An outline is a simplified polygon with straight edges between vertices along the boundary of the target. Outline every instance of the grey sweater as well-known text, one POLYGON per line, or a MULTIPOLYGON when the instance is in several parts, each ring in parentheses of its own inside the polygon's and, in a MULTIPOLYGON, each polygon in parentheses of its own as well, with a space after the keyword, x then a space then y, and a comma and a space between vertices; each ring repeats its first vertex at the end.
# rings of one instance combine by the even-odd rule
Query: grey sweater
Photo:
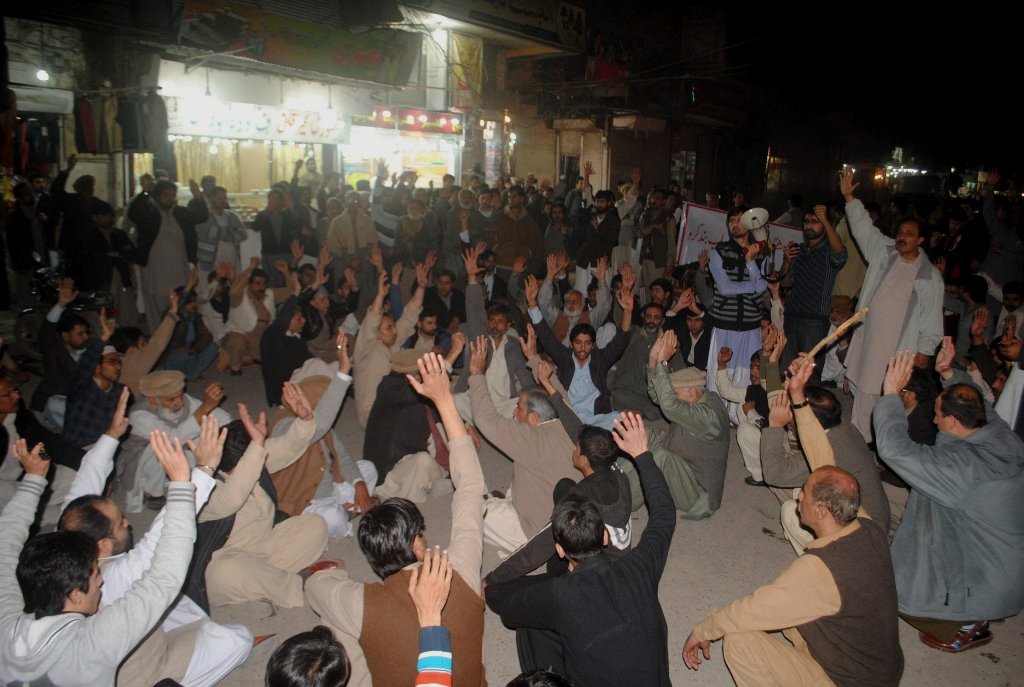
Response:
POLYGON ((25 475, 14 497, 0 515, 0 684, 52 684, 64 687, 114 685, 118 666, 152 629, 180 592, 190 560, 195 536, 195 486, 190 482, 171 482, 168 487, 165 524, 150 569, 121 600, 87 617, 77 613, 63 613, 38 619, 23 612, 24 602, 15 572, 20 552, 24 545, 46 482, 43 478, 25 475))

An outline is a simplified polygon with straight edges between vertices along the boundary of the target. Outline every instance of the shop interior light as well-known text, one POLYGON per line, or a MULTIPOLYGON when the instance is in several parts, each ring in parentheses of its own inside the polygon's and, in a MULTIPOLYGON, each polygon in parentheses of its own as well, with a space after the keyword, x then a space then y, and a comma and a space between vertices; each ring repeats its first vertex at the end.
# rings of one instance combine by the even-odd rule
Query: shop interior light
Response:
POLYGON ((184 140, 184 142, 191 142, 193 139, 193 137, 189 135, 187 135, 181 140, 184 140))
POLYGON ((212 155, 217 155, 219 152, 219 147, 216 145, 210 145, 209 148, 209 153, 212 155))
POLYGON ((210 141, 209 137, 201 137, 199 141, 200 143, 205 144, 210 142, 210 141))
POLYGON ((222 144, 222 142, 223 142, 221 138, 214 138, 212 142, 213 144, 218 146, 222 144))
POLYGON ((177 136, 173 134, 169 134, 171 135, 168 135, 168 141, 171 142, 177 140, 177 136))
POLYGON ((517 135, 515 132, 511 132, 509 136, 510 140, 511 141, 515 142, 517 139, 517 135))
POLYGON ((485 120, 481 119, 479 121, 479 126, 482 128, 484 128, 486 124, 485 120))
POLYGON ((417 119, 420 123, 424 123, 428 121, 428 117, 425 115, 420 114, 417 119))
POLYGON ((452 126, 458 126, 460 122, 459 118, 452 118, 451 121, 452 126))
POLYGON ((45 82, 50 79, 50 75, 47 70, 40 68, 36 73, 36 78, 40 81, 45 82))
POLYGON ((251 145, 253 144, 253 140, 252 139, 248 139, 244 141, 245 146, 246 145, 251 145))
POLYGON ((512 116, 506 115, 504 117, 504 121, 506 124, 510 124, 512 120, 511 117, 512 116))
POLYGON ((440 118, 439 122, 441 126, 447 126, 448 124, 448 119, 444 117, 440 118))
POLYGON ((413 115, 407 115, 406 119, 407 123, 412 124, 416 121, 413 115))
POLYGON ((384 110, 380 113, 383 118, 387 119, 392 117, 392 112, 389 110, 384 110))

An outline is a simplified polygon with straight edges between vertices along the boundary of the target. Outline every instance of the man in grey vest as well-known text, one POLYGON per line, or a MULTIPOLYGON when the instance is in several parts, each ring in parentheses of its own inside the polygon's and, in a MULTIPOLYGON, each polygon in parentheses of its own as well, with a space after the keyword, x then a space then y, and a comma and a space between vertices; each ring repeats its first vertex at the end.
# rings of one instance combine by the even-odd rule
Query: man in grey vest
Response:
POLYGON ((904 665, 898 630, 896 589, 886 533, 860 510, 860 489, 855 477, 841 468, 825 465, 811 473, 800 492, 800 521, 816 534, 803 555, 790 565, 775 581, 726 606, 713 610, 693 628, 683 648, 683 659, 688 668, 696 671, 703 659, 710 659, 710 642, 723 638, 726 663, 738 687, 769 684, 799 685, 844 684, 899 685, 904 665), (791 644, 773 638, 766 630, 785 627, 784 634, 791 644))

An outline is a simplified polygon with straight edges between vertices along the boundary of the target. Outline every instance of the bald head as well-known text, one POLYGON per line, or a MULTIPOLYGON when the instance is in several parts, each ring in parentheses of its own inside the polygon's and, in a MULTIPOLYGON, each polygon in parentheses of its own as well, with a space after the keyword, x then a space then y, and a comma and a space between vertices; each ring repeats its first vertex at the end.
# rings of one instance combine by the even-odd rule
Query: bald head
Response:
POLYGON ((812 501, 825 507, 838 525, 845 526, 855 519, 859 510, 861 500, 859 483, 854 475, 836 466, 824 466, 815 470, 808 479, 804 488, 805 494, 809 493, 812 501))

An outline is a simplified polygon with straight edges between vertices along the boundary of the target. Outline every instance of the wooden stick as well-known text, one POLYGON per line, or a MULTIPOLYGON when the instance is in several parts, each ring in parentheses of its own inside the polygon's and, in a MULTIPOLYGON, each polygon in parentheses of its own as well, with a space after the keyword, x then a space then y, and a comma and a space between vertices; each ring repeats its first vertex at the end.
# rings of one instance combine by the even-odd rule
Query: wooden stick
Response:
POLYGON ((864 307, 836 328, 836 330, 822 339, 802 358, 798 359, 798 367, 803 365, 808 360, 813 360, 817 353, 844 334, 849 329, 865 317, 869 310, 869 307, 864 307))

